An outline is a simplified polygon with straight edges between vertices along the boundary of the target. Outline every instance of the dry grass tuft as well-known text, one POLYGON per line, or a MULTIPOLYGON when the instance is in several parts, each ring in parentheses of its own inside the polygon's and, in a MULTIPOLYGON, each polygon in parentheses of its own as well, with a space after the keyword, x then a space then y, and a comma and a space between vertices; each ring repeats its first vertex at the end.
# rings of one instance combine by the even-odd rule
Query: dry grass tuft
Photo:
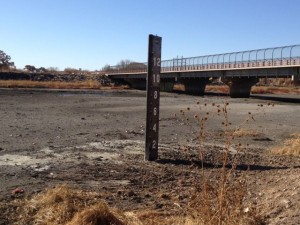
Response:
POLYGON ((74 217, 71 222, 67 223, 67 225, 91 225, 106 224, 123 225, 127 223, 123 222, 122 221, 122 220, 117 217, 123 217, 123 220, 125 219, 124 216, 119 215, 115 212, 112 212, 105 203, 101 202, 100 202, 90 207, 88 207, 82 211, 77 213, 74 217))
POLYGON ((284 142, 283 146, 279 147, 274 147, 276 148, 271 149, 271 153, 273 154, 280 155, 285 155, 300 156, 300 133, 295 133, 297 134, 292 134, 291 137, 284 142))
POLYGON ((18 220, 19 224, 29 225, 27 224, 64 225, 85 225, 108 224, 123 225, 128 224, 126 221, 126 217, 121 213, 109 208, 100 198, 99 194, 92 192, 86 192, 72 189, 65 185, 61 185, 41 193, 33 197, 33 198, 22 203, 22 211, 18 220))

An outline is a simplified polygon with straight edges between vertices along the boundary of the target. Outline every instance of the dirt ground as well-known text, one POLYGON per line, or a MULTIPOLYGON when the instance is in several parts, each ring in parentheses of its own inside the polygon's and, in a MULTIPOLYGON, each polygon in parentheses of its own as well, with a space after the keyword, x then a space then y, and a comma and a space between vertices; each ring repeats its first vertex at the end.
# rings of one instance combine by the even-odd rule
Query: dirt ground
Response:
MULTIPOLYGON (((161 93, 160 105, 159 158, 158 162, 144 162, 143 159, 146 103, 145 92, 136 90, 92 91, 22 90, 0 89, 0 198, 1 202, 9 201, 15 198, 11 193, 15 188, 21 188, 25 191, 21 197, 28 196, 59 184, 69 184, 73 187, 100 192, 109 205, 125 211, 152 210, 175 214, 183 211, 190 198, 189 194, 196 176, 197 168, 191 167, 192 162, 199 163, 197 143, 199 127, 195 121, 195 115, 207 117, 205 125, 206 136, 204 145, 208 152, 206 160, 208 165, 214 160, 213 154, 224 147, 223 127, 224 116, 217 114, 217 106, 223 107, 223 103, 228 103, 228 118, 231 124, 229 130, 233 130, 240 126, 245 133, 236 138, 235 143, 241 143, 243 147, 237 173, 247 176, 248 188, 247 197, 252 205, 256 204, 270 225, 300 224, 300 157, 284 156, 277 156, 270 154, 270 149, 281 145, 292 133, 300 133, 300 111, 299 96, 292 96, 293 102, 284 101, 280 98, 255 96, 248 99, 232 99, 226 96, 208 95, 203 97, 172 93, 161 93), (184 117, 179 111, 184 110, 184 117)), ((205 166, 206 173, 217 173, 218 168, 211 166, 205 166)), ((0 224, 10 224, 9 218, 2 214, 0 218, 0 224)), ((236 154, 235 145, 232 145, 231 153, 236 154)))

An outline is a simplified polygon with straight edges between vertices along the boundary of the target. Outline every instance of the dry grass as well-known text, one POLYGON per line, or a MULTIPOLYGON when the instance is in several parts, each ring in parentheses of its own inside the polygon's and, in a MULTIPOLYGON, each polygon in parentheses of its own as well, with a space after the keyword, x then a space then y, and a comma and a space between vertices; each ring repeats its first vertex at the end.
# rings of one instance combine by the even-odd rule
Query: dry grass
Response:
POLYGON ((79 81, 70 82, 56 81, 40 81, 20 80, 1 80, 0 83, 0 87, 5 88, 42 88, 63 89, 100 89, 102 86, 99 82, 95 80, 79 81))
MULTIPOLYGON (((41 88, 64 89, 101 89, 105 88, 96 80, 76 81, 71 82, 59 81, 41 81, 19 80, 0 80, 0 88, 41 88)), ((296 87, 279 87, 257 86, 252 86, 252 94, 300 94, 300 89, 296 87)), ((205 90, 208 92, 224 93, 225 94, 229 93, 229 87, 226 85, 207 85, 205 90)), ((174 90, 182 92, 185 91, 184 85, 180 84, 174 84, 174 90)), ((115 89, 126 89, 129 87, 125 85, 121 86, 115 87, 109 87, 115 89)))
MULTIPOLYGON (((219 183, 215 186, 211 186, 206 190, 198 190, 193 193, 185 214, 181 215, 175 215, 148 210, 133 212, 122 212, 116 209, 108 207, 106 203, 102 200, 99 193, 76 190, 65 185, 61 185, 38 194, 27 200, 21 200, 14 204, 18 210, 12 214, 15 224, 24 225, 119 225, 197 225, 220 224, 218 215, 219 205, 219 183)), ((245 210, 243 200, 246 190, 242 183, 236 183, 237 185, 231 185, 224 196, 224 200, 223 220, 221 224, 226 225, 261 225, 261 219, 254 214, 245 210)))
POLYGON ((64 185, 63 185, 50 189, 35 196, 29 200, 25 200, 24 202, 20 202, 21 210, 18 220, 18 224, 22 224, 27 225, 32 224, 55 225, 87 225, 108 224, 123 225, 128 224, 128 222, 125 215, 114 209, 109 208, 101 199, 99 194, 92 192, 87 192, 76 190, 64 185))
MULTIPOLYGON (((251 90, 251 93, 254 94, 300 94, 300 88, 298 87, 284 87, 266 86, 253 86, 251 90)), ((205 91, 207 92, 211 92, 227 94, 229 93, 229 87, 226 85, 206 85, 205 91)), ((183 91, 185 90, 184 85, 180 84, 176 84, 175 86, 174 84, 174 90, 179 91, 183 91)))
POLYGON ((260 225, 264 224, 260 215, 256 212, 256 208, 251 207, 246 205, 245 200, 247 189, 245 182, 232 179, 228 179, 225 185, 222 180, 214 179, 214 181, 210 180, 205 180, 206 184, 201 185, 200 190, 194 193, 189 204, 188 213, 185 224, 198 225, 246 225, 260 225))
POLYGON ((253 86, 251 90, 252 93, 255 94, 300 94, 300 89, 297 87, 278 87, 260 86, 253 86))
POLYGON ((300 156, 300 133, 295 133, 297 134, 292 134, 291 137, 284 142, 283 146, 279 147, 274 147, 276 148, 271 149, 271 153, 273 154, 280 155, 285 155, 300 156))
POLYGON ((224 93, 225 94, 229 93, 229 87, 226 85, 206 85, 205 91, 210 92, 224 93))

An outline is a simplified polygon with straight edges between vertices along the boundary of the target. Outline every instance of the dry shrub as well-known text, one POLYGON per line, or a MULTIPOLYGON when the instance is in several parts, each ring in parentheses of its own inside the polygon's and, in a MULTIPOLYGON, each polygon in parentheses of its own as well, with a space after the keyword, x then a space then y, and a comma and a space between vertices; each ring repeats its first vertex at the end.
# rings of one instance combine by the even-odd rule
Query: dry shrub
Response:
POLYGON ((279 147, 274 147, 276 148, 271 149, 271 153, 278 155, 285 155, 300 156, 300 133, 295 133, 297 134, 292 134, 290 138, 284 141, 284 142, 283 146, 279 147))
POLYGON ((30 225, 28 224, 53 225, 94 225, 99 224, 108 225, 112 224, 119 225, 123 225, 127 224, 125 215, 110 208, 101 200, 99 194, 92 192, 86 192, 72 189, 65 185, 61 185, 41 193, 33 197, 33 198, 22 203, 20 216, 18 219, 19 224, 30 225))
POLYGON ((260 225, 264 224, 263 220, 256 211, 256 209, 246 205, 245 200, 247 192, 247 188, 244 181, 231 180, 227 180, 227 183, 224 184, 222 180, 214 179, 214 181, 210 180, 211 181, 204 180, 199 190, 192 195, 188 210, 188 215, 186 219, 186 224, 197 225, 215 225, 219 224, 226 225, 260 225))
MULTIPOLYGON (((250 119, 253 119, 254 114, 248 113, 246 120, 236 129, 232 131, 232 125, 229 120, 229 102, 224 102, 223 106, 213 103, 211 104, 214 108, 212 112, 203 111, 203 106, 199 106, 200 112, 194 116, 200 132, 196 132, 198 136, 199 158, 202 164, 197 176, 195 178, 194 191, 191 191, 191 200, 187 209, 183 224, 196 225, 260 225, 265 224, 264 219, 258 212, 258 209, 246 201, 247 191, 246 178, 244 174, 239 174, 237 177, 236 169, 240 159, 240 154, 243 148, 241 143, 236 136, 240 137, 245 136, 253 136, 258 134, 255 130, 249 130, 241 129, 241 126, 247 124, 250 119), (222 151, 216 152, 217 156, 206 163, 208 163, 216 166, 215 171, 208 171, 204 165, 209 157, 205 157, 210 154, 206 147, 205 142, 208 137, 207 124, 210 120, 210 115, 215 116, 214 112, 219 116, 223 117, 222 128, 222 137, 224 137, 224 146, 222 151), (232 153, 230 150, 234 145, 237 153, 232 153)), ((188 106, 187 111, 180 110, 183 121, 187 121, 190 109, 188 106)), ((204 104, 204 110, 208 105, 204 104)), ((201 103, 197 102, 198 106, 201 103)))

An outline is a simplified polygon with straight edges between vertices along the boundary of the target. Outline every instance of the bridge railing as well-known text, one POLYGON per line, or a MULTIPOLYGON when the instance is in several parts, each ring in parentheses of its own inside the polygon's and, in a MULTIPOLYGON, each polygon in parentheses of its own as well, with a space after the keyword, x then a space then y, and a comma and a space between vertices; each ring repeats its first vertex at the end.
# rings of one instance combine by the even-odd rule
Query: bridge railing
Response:
MULTIPOLYGON (((163 60, 161 63, 161 72, 186 71, 192 71, 215 70, 241 69, 254 68, 287 66, 300 65, 300 45, 290 45, 292 46, 287 46, 254 50, 211 55, 200 56, 198 57, 180 58, 176 58, 168 60, 163 60)), ((124 65, 112 66, 106 69, 105 72, 109 74, 128 73, 140 73, 147 72, 147 63, 131 63, 133 62, 124 65)))

